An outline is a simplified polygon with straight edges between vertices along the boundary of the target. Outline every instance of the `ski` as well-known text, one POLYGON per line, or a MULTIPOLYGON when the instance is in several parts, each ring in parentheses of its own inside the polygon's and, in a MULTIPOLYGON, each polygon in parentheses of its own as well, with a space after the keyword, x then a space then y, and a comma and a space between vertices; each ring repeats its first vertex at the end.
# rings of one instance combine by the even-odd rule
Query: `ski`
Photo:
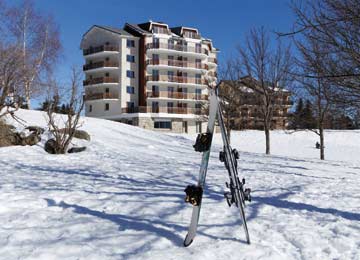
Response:
POLYGON ((234 202, 239 209, 241 218, 245 233, 247 243, 250 244, 250 239, 246 221, 245 211, 244 209, 245 205, 245 201, 251 201, 250 189, 244 189, 245 179, 239 180, 237 168, 237 159, 239 159, 239 154, 236 149, 232 149, 229 143, 228 136, 226 132, 225 125, 223 119, 221 107, 219 102, 218 109, 218 121, 224 146, 224 151, 219 153, 219 157, 220 161, 224 162, 226 168, 228 172, 230 180, 230 183, 226 183, 227 188, 231 191, 223 194, 227 202, 230 207, 234 202))
POLYGON ((239 159, 239 154, 236 149, 231 148, 223 119, 221 107, 216 87, 210 90, 210 99, 208 124, 206 133, 199 134, 193 147, 194 147, 195 151, 202 152, 202 159, 200 168, 198 184, 187 186, 185 190, 186 196, 185 201, 193 205, 191 221, 188 231, 184 241, 184 246, 187 247, 192 243, 197 231, 205 183, 213 136, 216 119, 217 116, 224 147, 224 150, 219 154, 219 158, 224 164, 228 172, 230 181, 231 182, 225 184, 230 191, 223 194, 229 206, 233 204, 239 209, 241 218, 245 233, 247 243, 250 244, 250 239, 246 221, 245 210, 245 201, 251 201, 250 189, 244 189, 245 179, 239 180, 237 168, 237 159, 239 159))
POLYGON ((186 194, 185 201, 191 203, 193 206, 191 221, 188 231, 184 241, 184 246, 187 247, 192 243, 194 238, 196 234, 200 213, 203 191, 205 183, 208 165, 210 154, 211 146, 215 125, 218 108, 218 101, 217 96, 216 89, 210 89, 209 115, 207 129, 206 133, 198 135, 196 142, 194 146, 195 151, 202 152, 202 157, 200 169, 198 182, 197 186, 193 185, 187 186, 185 190, 186 194))

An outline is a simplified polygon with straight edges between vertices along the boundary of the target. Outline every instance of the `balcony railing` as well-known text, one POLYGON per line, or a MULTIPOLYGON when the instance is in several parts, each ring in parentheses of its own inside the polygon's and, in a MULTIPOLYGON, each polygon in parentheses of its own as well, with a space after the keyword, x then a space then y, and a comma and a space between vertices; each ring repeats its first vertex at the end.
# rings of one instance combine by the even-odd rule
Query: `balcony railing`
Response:
POLYGON ((96 53, 107 51, 119 51, 119 48, 117 46, 107 45, 100 45, 102 46, 91 47, 87 49, 83 50, 83 54, 84 56, 96 53))
POLYGON ((206 70, 208 69, 208 65, 206 64, 194 62, 184 61, 179 60, 163 59, 150 59, 146 61, 147 66, 148 65, 160 65, 171 66, 189 68, 202 69, 206 70))
POLYGON ((217 64, 218 62, 216 58, 210 58, 209 56, 208 61, 209 62, 217 64))
POLYGON ((84 98, 85 101, 93 100, 106 99, 118 99, 118 94, 110 93, 88 93, 90 94, 86 94, 84 98))
POLYGON ((149 43, 147 44, 146 45, 146 50, 151 49, 162 49, 179 51, 183 52, 196 53, 208 55, 209 53, 208 49, 196 47, 184 45, 177 44, 159 43, 149 43))
POLYGON ((202 113, 202 109, 200 108, 193 108, 173 107, 157 107, 145 106, 141 106, 143 107, 123 108, 121 109, 122 113, 160 113, 179 114, 190 114, 201 115, 202 113))
POLYGON ((181 83, 198 84, 203 84, 206 82, 201 78, 190 77, 176 76, 160 75, 158 76, 148 76, 146 77, 147 81, 157 81, 172 82, 181 83))
POLYGON ((90 63, 92 64, 87 64, 83 66, 83 70, 85 71, 98 68, 109 67, 119 67, 119 64, 115 62, 103 61, 99 61, 101 62, 90 63))
POLYGON ((195 93, 174 92, 164 91, 160 91, 156 92, 152 91, 153 92, 147 92, 147 97, 152 98, 164 98, 179 99, 183 99, 202 100, 208 100, 208 95, 204 95, 195 93))
POLYGON ((208 75, 212 77, 217 77, 217 72, 214 72, 210 71, 209 73, 208 71, 208 75))
POLYGON ((118 80, 114 78, 108 77, 100 77, 98 78, 88 79, 83 81, 83 84, 84 86, 91 85, 106 83, 118 83, 118 80))

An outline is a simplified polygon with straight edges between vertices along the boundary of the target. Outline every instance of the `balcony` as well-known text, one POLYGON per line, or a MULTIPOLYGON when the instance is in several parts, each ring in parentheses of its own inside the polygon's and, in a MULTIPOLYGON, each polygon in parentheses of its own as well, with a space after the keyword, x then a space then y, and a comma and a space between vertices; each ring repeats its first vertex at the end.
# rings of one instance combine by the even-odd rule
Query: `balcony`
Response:
POLYGON ((217 65, 217 59, 215 58, 208 58, 208 64, 212 66, 212 67, 216 67, 217 65))
POLYGON ((88 93, 90 94, 86 94, 84 98, 85 101, 95 100, 110 99, 118 99, 118 94, 110 93, 88 93))
POLYGON ((94 69, 109 67, 114 68, 118 68, 119 66, 120 65, 116 62, 102 61, 98 62, 92 63, 91 64, 87 64, 83 66, 83 71, 86 71, 94 69))
POLYGON ((160 49, 173 51, 177 51, 182 52, 199 54, 208 55, 209 53, 209 51, 207 49, 184 45, 177 44, 157 43, 150 43, 146 44, 146 50, 156 49, 160 49))
POLYGON ((172 82, 179 83, 196 84, 205 84, 205 81, 201 78, 190 77, 176 76, 160 75, 158 76, 147 76, 146 79, 148 81, 155 81, 172 82))
POLYGON ((91 47, 87 49, 83 50, 83 55, 86 56, 92 54, 108 51, 111 52, 119 52, 119 48, 117 46, 107 45, 100 45, 102 46, 91 47))
POLYGON ((143 107, 123 108, 121 109, 122 113, 159 113, 178 114, 186 114, 201 115, 202 113, 202 109, 200 108, 193 108, 173 107, 157 107, 145 106, 141 106, 143 107))
POLYGON ((184 99, 204 101, 208 100, 208 95, 204 95, 195 93, 173 92, 165 91, 153 92, 155 91, 151 92, 147 92, 147 97, 150 98, 155 98, 174 99, 184 99))
POLYGON ((108 77, 101 77, 97 78, 89 79, 83 81, 83 86, 93 85, 107 83, 118 83, 118 80, 114 78, 108 77))
POLYGON ((183 68, 198 69, 202 70, 206 70, 208 69, 208 65, 206 64, 193 62, 177 60, 161 59, 150 59, 146 61, 146 65, 152 65, 157 66, 155 65, 164 66, 170 66, 183 68))
POLYGON ((211 77, 213 77, 217 78, 218 74, 217 76, 217 72, 209 71, 207 75, 211 77))

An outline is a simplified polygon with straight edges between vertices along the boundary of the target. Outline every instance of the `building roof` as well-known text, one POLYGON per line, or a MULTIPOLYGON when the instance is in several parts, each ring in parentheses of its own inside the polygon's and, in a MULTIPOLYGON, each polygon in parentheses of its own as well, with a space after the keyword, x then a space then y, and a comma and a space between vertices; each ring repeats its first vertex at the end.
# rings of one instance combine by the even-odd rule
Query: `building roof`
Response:
POLYGON ((150 34, 150 32, 144 29, 143 28, 146 28, 145 25, 147 23, 143 24, 143 27, 142 29, 139 25, 135 24, 132 24, 126 23, 124 27, 124 30, 128 31, 127 32, 131 31, 131 35, 133 33, 143 35, 150 34))
POLYGON ((126 31, 122 29, 112 27, 108 26, 98 25, 94 25, 85 33, 84 33, 83 37, 92 30, 92 29, 97 28, 104 30, 121 35, 131 36, 131 34, 126 31))
MULTIPOLYGON (((244 92, 248 92, 250 93, 255 91, 262 92, 262 90, 257 80, 249 76, 246 76, 242 77, 237 80, 224 80, 220 81, 222 82, 229 85, 234 83, 237 84, 239 89, 244 92)), ((291 94, 290 93, 290 92, 284 88, 276 87, 272 89, 270 85, 269 83, 268 88, 276 92, 278 91, 291 94)))

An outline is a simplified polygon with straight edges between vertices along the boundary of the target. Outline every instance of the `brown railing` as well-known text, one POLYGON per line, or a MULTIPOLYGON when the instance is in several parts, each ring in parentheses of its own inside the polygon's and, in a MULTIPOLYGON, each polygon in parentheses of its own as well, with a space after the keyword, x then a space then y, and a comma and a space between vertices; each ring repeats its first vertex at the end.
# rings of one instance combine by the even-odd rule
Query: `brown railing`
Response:
POLYGON ((118 99, 118 94, 110 93, 88 93, 90 94, 86 94, 84 98, 85 101, 91 100, 106 99, 118 99))
POLYGON ((91 85, 99 84, 104 83, 118 83, 118 80, 114 78, 106 77, 101 77, 97 78, 89 79, 83 81, 83 84, 84 86, 91 85))
POLYGON ((202 114, 202 112, 201 108, 191 108, 171 107, 160 107, 142 106, 144 107, 124 108, 121 109, 122 113, 162 113, 181 114, 194 114, 198 115, 202 114))
POLYGON ((89 55, 95 53, 106 51, 119 51, 119 48, 117 46, 107 45, 100 45, 102 46, 91 47, 87 49, 83 50, 83 54, 84 56, 89 55))
POLYGON ((174 76, 162 75, 158 75, 160 76, 148 76, 146 77, 147 81, 158 81, 173 82, 182 83, 199 84, 204 84, 205 81, 203 79, 199 78, 192 77, 174 76))
POLYGON ((98 68, 107 67, 117 67, 120 65, 116 62, 104 61, 99 61, 101 62, 97 62, 89 64, 84 65, 83 68, 84 71, 98 68))
POLYGON ((147 44, 146 45, 146 50, 151 49, 163 49, 179 51, 186 52, 196 53, 208 55, 209 53, 209 51, 207 49, 184 45, 177 44, 159 43, 149 43, 147 44))
POLYGON ((210 58, 209 56, 208 61, 209 62, 217 64, 218 62, 216 58, 210 58))
POLYGON ((150 59, 146 61, 147 66, 148 65, 162 65, 169 66, 182 67, 199 69, 203 69, 207 70, 208 69, 208 65, 206 64, 194 62, 184 61, 179 60, 163 59, 150 59))
POLYGON ((204 95, 195 93, 174 92, 164 91, 160 91, 156 92, 152 91, 153 92, 147 92, 147 97, 152 98, 163 98, 182 99, 203 100, 208 100, 208 95, 204 95))

